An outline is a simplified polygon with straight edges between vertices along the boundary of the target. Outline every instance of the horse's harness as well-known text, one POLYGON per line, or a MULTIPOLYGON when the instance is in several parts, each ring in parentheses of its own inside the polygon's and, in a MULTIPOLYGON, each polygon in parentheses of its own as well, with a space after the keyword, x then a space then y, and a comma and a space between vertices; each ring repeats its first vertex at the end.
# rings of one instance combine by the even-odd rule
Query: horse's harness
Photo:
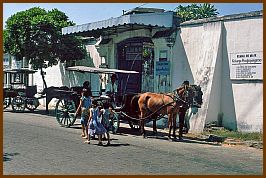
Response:
POLYGON ((173 103, 171 104, 181 102, 182 104, 182 106, 189 107, 189 102, 187 101, 188 95, 188 91, 187 86, 184 86, 184 87, 180 89, 181 88, 176 89, 173 91, 173 95, 166 94, 168 95, 165 96, 168 96, 172 98, 173 100, 174 101, 170 103, 173 103), (184 89, 184 91, 182 95, 179 94, 178 91, 184 89))
MULTIPOLYGON (((131 118, 129 119, 138 120, 144 120, 151 117, 153 115, 157 113, 157 115, 159 111, 164 108, 171 105, 174 106, 174 103, 178 103, 179 102, 184 103, 181 106, 189 108, 189 102, 182 98, 187 98, 188 96, 188 90, 186 86, 183 86, 184 92, 180 97, 180 94, 177 92, 183 88, 181 88, 177 89, 172 92, 172 96, 171 94, 164 94, 164 95, 169 97, 173 99, 173 101, 165 104, 165 103, 162 97, 162 100, 164 104, 159 108, 155 111, 154 112, 147 108, 151 114, 143 118, 135 118, 130 116, 123 112, 120 113, 124 115, 125 116, 131 118)), ((155 119, 158 120, 160 119, 164 116, 160 115, 159 114, 159 118, 155 119)))

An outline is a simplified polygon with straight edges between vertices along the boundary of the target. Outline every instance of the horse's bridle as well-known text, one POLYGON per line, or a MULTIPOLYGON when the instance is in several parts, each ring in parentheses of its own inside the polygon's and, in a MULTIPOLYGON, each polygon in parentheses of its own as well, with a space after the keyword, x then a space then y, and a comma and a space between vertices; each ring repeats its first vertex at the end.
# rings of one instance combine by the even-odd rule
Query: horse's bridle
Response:
MULTIPOLYGON (((172 98, 175 103, 176 101, 176 103, 181 101, 183 104, 183 105, 187 105, 185 106, 189 107, 189 103, 183 99, 182 99, 178 93, 178 89, 176 89, 172 92, 173 94, 173 96, 169 95, 166 95, 172 98)), ((184 92, 188 92, 187 91, 186 87, 184 92)))

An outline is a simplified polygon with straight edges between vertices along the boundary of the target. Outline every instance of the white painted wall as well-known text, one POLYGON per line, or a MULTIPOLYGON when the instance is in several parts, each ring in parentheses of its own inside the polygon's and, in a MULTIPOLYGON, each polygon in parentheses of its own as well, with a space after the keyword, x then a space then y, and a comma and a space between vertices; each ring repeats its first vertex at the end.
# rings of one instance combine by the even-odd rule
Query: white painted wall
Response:
MULTIPOLYGON (((83 82, 87 80, 91 82, 91 84, 92 92, 96 92, 100 90, 99 74, 82 73, 71 71, 65 70, 65 64, 63 63, 58 63, 58 65, 44 69, 45 73, 46 71, 45 79, 48 87, 53 86, 57 87, 64 86, 71 87, 78 86, 82 86, 83 82)), ((85 59, 76 62, 76 65, 82 65, 95 67, 99 67, 100 63, 100 57, 95 46, 93 45, 90 45, 86 46, 88 53, 89 56, 85 59)), ((44 87, 43 84, 42 78, 40 74, 40 72, 38 72, 34 74, 34 84, 37 85, 37 89, 38 91, 42 91, 44 87)), ((53 107, 56 103, 57 101, 58 100, 54 99, 49 103, 49 106, 53 107)), ((40 99, 40 101, 41 105, 45 105, 45 99, 40 99)))
POLYGON ((254 52, 263 51, 263 17, 258 18, 245 19, 232 21, 228 21, 224 22, 224 30, 223 34, 224 38, 223 55, 223 76, 222 93, 221 110, 224 115, 223 119, 225 127, 232 127, 233 123, 237 125, 236 129, 240 131, 250 132, 257 131, 262 131, 263 127, 263 82, 260 80, 256 81, 244 80, 230 80, 229 75, 229 67, 230 55, 231 53, 246 52, 254 52))
POLYGON ((220 86, 221 78, 221 44, 221 22, 214 22, 212 23, 208 23, 200 24, 196 26, 189 26, 181 29, 180 38, 184 44, 178 46, 180 51, 184 51, 180 57, 183 58, 182 66, 183 78, 188 80, 192 83, 200 85, 204 94, 203 99, 203 103, 201 109, 199 109, 198 113, 192 116, 190 122, 191 131, 196 132, 202 132, 204 127, 205 123, 210 121, 217 120, 218 113, 220 112, 220 108, 221 84, 220 86))
POLYGON ((192 132, 201 132, 205 123, 213 121, 217 121, 219 114, 223 116, 223 126, 230 129, 235 130, 249 132, 258 131, 262 131, 263 121, 263 84, 261 80, 234 80, 230 79, 230 53, 253 52, 263 51, 262 40, 263 28, 262 17, 258 18, 235 19, 231 19, 224 22, 220 21, 218 22, 200 23, 186 26, 182 26, 177 39, 177 54, 173 55, 180 61, 174 64, 178 70, 174 71, 173 82, 177 78, 182 80, 187 79, 192 83, 199 84, 203 90, 203 104, 199 112, 191 117, 190 124, 192 132), (183 67, 178 68, 179 64, 183 67))

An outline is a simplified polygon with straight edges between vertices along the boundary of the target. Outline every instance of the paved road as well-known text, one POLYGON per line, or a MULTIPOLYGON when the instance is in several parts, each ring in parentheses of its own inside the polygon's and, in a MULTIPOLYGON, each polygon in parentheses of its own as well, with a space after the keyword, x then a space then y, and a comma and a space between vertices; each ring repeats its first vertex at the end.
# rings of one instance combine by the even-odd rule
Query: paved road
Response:
POLYGON ((44 115, 42 111, 37 111, 33 113, 22 113, 18 114, 10 112, 4 112, 3 153, 4 153, 3 174, 8 175, 107 175, 121 174, 126 175, 153 175, 157 174, 162 175, 211 175, 215 174, 224 175, 261 175, 263 172, 263 152, 257 149, 244 147, 226 147, 188 138, 181 142, 174 142, 168 141, 166 135, 162 132, 156 137, 151 137, 144 139, 136 133, 131 131, 126 124, 122 124, 119 134, 112 135, 112 145, 107 147, 103 146, 98 146, 96 140, 92 140, 92 144, 88 145, 83 143, 83 141, 80 137, 81 130, 79 124, 75 125, 71 128, 66 128, 60 127, 52 116, 44 115))

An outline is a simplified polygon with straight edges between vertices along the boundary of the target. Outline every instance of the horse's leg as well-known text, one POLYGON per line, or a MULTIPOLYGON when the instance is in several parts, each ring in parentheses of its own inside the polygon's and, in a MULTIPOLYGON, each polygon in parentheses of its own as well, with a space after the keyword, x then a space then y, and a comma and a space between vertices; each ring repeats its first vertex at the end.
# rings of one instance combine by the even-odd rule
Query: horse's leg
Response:
POLYGON ((145 132, 144 123, 144 119, 142 119, 146 116, 145 115, 142 111, 141 113, 140 122, 141 134, 141 136, 142 134, 144 139, 146 137, 145 132))
POLYGON ((49 113, 48 107, 50 100, 51 102, 51 98, 49 96, 48 98, 46 93, 46 112, 48 115, 49 113))
POLYGON ((175 112, 172 117, 173 123, 173 138, 176 139, 176 121, 177 113, 175 112))
MULTIPOLYGON (((190 109, 188 115, 185 114, 184 120, 184 126, 186 129, 185 133, 189 133, 188 132, 190 128, 190 124, 189 122, 191 115, 192 117, 192 112, 190 109)), ((186 109, 185 113, 188 111, 186 109)))
POLYGON ((146 139, 146 134, 144 124, 145 123, 143 119, 141 122, 142 134, 144 139, 145 137, 146 139))
POLYGON ((156 120, 156 116, 153 120, 152 118, 153 122, 153 135, 156 135, 157 133, 156 120))
POLYGON ((168 124, 169 130, 168 137, 170 140, 171 136, 172 122, 172 115, 170 114, 168 114, 168 124))
POLYGON ((186 109, 182 108, 180 108, 179 113, 179 139, 182 139, 183 130, 184 124, 184 119, 186 111, 186 109))

